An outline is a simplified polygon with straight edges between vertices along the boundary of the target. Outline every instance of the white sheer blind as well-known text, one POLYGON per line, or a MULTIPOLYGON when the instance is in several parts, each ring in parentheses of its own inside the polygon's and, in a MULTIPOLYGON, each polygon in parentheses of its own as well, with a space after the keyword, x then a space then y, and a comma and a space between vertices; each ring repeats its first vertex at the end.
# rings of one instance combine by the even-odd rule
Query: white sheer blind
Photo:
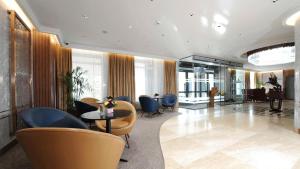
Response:
POLYGON ((84 94, 80 97, 82 98, 87 97, 91 97, 96 98, 101 100, 103 98, 107 96, 107 74, 108 70, 107 65, 107 57, 105 53, 100 52, 92 51, 77 49, 72 49, 72 63, 73 69, 79 66, 80 67, 85 71, 88 71, 86 72, 85 77, 88 81, 91 88, 91 90, 85 90, 84 94))
POLYGON ((147 95, 152 96, 156 93, 160 94, 161 95, 163 94, 164 80, 164 64, 163 60, 159 59, 146 58, 140 57, 135 57, 135 75, 136 95, 136 96, 137 101, 140 95, 147 95))

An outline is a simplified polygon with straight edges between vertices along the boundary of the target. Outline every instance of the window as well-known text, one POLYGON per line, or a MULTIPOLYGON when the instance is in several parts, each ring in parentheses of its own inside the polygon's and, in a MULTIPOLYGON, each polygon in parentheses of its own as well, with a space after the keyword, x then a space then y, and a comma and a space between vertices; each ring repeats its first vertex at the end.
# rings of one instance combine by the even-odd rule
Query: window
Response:
POLYGON ((163 95, 164 79, 163 60, 159 59, 146 58, 140 57, 135 57, 135 75, 136 95, 136 96, 137 101, 140 95, 147 95, 152 96, 156 93, 163 95))
POLYGON ((107 64, 107 60, 105 55, 104 57, 104 53, 100 52, 84 50, 77 49, 73 49, 72 52, 72 62, 73 69, 77 67, 81 67, 84 71, 88 71, 85 75, 86 80, 87 79, 89 84, 91 88, 91 90, 85 90, 84 94, 80 97, 82 98, 87 97, 91 97, 99 99, 106 97, 107 93, 107 64))

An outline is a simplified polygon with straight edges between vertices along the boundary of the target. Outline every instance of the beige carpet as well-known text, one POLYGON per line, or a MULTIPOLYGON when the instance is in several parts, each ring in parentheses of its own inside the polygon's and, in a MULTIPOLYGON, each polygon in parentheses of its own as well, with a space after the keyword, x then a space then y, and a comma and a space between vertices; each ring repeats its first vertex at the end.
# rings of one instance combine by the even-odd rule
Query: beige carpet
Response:
MULTIPOLYGON (((130 149, 125 148, 124 153, 122 157, 130 161, 126 163, 120 161, 119 169, 164 169, 164 161, 160 145, 159 137, 159 133, 161 125, 167 120, 172 117, 178 115, 178 113, 170 112, 166 112, 159 116, 155 116, 151 118, 147 117, 139 118, 137 122, 136 126, 132 132, 130 138, 130 149)), ((30 163, 22 149, 19 145, 16 145, 6 153, 0 157, 0 169, 32 169, 30 163)))

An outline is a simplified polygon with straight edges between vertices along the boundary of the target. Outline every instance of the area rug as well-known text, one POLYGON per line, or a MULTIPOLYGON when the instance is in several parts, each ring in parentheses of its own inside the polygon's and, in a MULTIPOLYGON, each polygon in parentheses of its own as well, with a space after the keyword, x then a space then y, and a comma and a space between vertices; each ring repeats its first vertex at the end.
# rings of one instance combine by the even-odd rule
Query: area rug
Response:
MULTIPOLYGON (((127 159, 129 162, 119 162, 119 169, 165 169, 164 160, 160 145, 159 134, 161 125, 167 120, 179 114, 175 112, 164 112, 164 114, 158 116, 148 117, 139 117, 135 127, 130 135, 130 148, 125 148, 122 158, 127 159)), ((0 169, 32 169, 30 163, 22 149, 20 145, 16 145, 7 152, 0 157, 0 169)))

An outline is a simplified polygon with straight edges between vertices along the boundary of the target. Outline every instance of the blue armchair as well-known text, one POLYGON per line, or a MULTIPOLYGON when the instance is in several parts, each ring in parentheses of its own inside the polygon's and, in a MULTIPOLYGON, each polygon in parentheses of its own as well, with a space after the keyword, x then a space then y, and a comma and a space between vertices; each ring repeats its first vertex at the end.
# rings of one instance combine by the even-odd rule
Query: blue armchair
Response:
POLYGON ((177 96, 172 94, 166 94, 168 95, 164 95, 162 101, 162 107, 167 108, 171 108, 173 111, 175 107, 177 102, 177 96))
POLYGON ((161 113, 159 111, 159 103, 154 99, 148 96, 141 96, 140 95, 139 100, 141 107, 142 111, 142 115, 143 117, 144 113, 151 113, 151 115, 157 114, 161 113))
POLYGON ((44 127, 69 128, 89 129, 88 128, 88 126, 83 122, 72 115, 68 113, 52 108, 33 108, 21 112, 20 115, 21 118, 27 127, 31 128, 44 127))
POLYGON ((115 100, 121 101, 125 101, 130 103, 131 102, 130 97, 126 96, 118 96, 120 97, 116 97, 115 100))

